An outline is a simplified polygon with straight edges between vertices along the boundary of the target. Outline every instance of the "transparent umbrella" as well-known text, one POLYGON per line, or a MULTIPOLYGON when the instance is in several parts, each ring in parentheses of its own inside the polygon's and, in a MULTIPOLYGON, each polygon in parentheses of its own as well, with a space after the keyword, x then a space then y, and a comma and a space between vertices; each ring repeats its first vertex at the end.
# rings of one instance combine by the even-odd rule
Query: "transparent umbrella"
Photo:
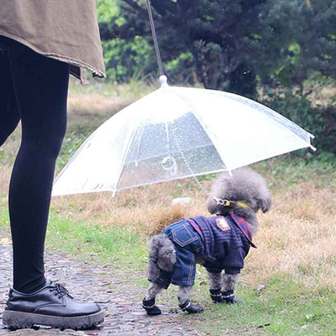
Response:
POLYGON ((246 98, 234 94, 218 91, 192 88, 172 87, 163 82, 161 88, 132 104, 109 119, 89 137, 62 171, 56 180, 53 191, 53 196, 62 195, 106 191, 114 192, 133 187, 223 171, 228 171, 295 150, 311 146, 312 135, 279 114, 263 105, 246 98))

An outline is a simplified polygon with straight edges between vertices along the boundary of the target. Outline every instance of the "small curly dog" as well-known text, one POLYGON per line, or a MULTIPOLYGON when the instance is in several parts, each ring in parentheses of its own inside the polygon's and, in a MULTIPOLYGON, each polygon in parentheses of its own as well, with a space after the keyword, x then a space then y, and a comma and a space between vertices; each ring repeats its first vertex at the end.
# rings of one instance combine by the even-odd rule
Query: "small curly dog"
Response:
POLYGON ((143 307, 149 315, 158 315, 162 312, 155 303, 156 296, 171 284, 179 286, 178 296, 179 308, 189 313, 199 313, 203 311, 202 306, 191 302, 190 297, 191 290, 194 283, 197 263, 202 265, 208 270, 210 289, 210 296, 214 303, 237 303, 234 291, 240 272, 244 265, 244 259, 249 252, 250 246, 255 247, 251 239, 257 231, 258 225, 256 214, 260 208, 265 214, 271 207, 271 195, 263 178, 259 174, 248 168, 241 168, 233 171, 232 174, 224 173, 214 182, 207 204, 211 217, 199 216, 180 220, 168 226, 159 234, 153 236, 150 242, 149 254, 148 279, 151 283, 143 302, 143 307))

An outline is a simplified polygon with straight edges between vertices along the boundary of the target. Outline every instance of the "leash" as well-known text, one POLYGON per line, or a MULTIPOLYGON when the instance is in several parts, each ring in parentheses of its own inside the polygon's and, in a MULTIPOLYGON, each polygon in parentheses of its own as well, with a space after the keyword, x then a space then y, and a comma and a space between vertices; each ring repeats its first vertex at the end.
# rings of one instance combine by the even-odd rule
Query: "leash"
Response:
POLYGON ((253 248, 257 248, 257 247, 252 241, 252 237, 247 233, 249 231, 247 227, 246 229, 246 233, 243 227, 245 226, 246 228, 249 224, 250 225, 247 221, 242 218, 242 220, 240 220, 240 218, 233 213, 231 211, 230 214, 229 214, 234 224, 240 231, 248 241, 253 248))
POLYGON ((158 41, 155 25, 153 17, 152 9, 151 5, 150 0, 146 0, 147 9, 149 18, 152 36, 153 39, 156 56, 157 62, 159 68, 160 76, 165 76, 163 64, 159 46, 158 41))

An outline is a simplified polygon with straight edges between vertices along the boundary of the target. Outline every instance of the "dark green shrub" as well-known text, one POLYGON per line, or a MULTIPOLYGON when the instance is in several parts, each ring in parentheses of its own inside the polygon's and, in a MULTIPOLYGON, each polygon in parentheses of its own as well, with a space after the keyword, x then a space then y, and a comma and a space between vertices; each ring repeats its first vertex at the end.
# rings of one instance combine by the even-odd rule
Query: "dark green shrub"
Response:
POLYGON ((328 151, 336 154, 336 105, 326 106, 313 106, 311 102, 307 97, 301 96, 287 90, 286 92, 276 95, 268 94, 266 98, 263 99, 263 103, 280 113, 317 137, 313 141, 314 146, 320 151, 328 151))

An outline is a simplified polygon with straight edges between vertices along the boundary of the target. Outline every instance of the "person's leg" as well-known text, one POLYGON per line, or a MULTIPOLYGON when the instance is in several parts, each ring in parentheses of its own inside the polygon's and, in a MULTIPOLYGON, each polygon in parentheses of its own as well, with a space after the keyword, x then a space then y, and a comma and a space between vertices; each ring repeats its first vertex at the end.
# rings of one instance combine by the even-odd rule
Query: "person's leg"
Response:
POLYGON ((8 48, 0 36, 0 74, 1 72, 0 81, 0 94, 1 92, 0 101, 0 145, 1 147, 8 137, 15 129, 20 119, 16 104, 15 97, 12 80, 9 68, 8 48))
POLYGON ((69 69, 67 64, 41 56, 15 43, 9 50, 10 69, 22 124, 22 142, 14 166, 10 183, 9 200, 10 220, 13 244, 14 278, 14 289, 27 293, 32 292, 44 286, 45 282, 44 273, 44 243, 48 218, 50 199, 56 160, 65 134, 69 69))
POLYGON ((69 74, 69 65, 41 56, 26 48, 13 42, 9 54, 11 74, 22 124, 22 141, 13 170, 10 186, 9 201, 14 260, 14 288, 10 290, 5 310, 2 316, 3 322, 9 329, 28 328, 38 325, 42 325, 65 329, 86 329, 94 327, 104 321, 104 313, 97 303, 83 303, 75 301, 62 285, 46 280, 44 276, 44 244, 55 164, 65 132, 66 124, 66 108, 69 74))

